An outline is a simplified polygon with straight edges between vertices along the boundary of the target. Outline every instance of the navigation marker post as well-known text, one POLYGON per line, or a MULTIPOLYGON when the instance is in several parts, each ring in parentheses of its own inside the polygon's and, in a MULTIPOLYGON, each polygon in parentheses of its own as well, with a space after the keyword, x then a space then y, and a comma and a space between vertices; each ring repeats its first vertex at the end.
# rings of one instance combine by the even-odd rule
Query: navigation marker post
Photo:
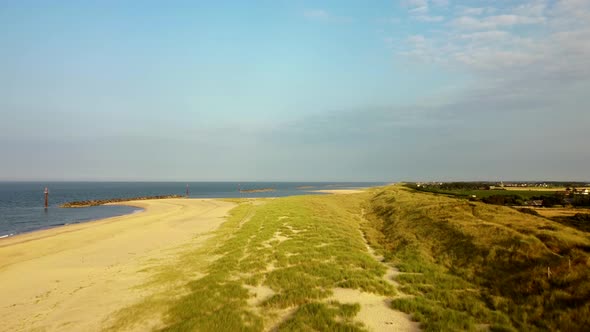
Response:
POLYGON ((190 193, 189 190, 189 184, 186 184, 186 198, 188 198, 190 193))
POLYGON ((44 194, 44 206, 46 210, 48 207, 48 197, 49 191, 47 187, 45 187, 44 194))

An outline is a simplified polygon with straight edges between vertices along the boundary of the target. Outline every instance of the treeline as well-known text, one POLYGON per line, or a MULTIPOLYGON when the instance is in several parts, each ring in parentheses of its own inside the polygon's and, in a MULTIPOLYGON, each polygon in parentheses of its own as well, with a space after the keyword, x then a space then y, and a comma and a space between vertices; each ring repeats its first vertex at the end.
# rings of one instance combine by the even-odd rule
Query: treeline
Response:
MULTIPOLYGON (((518 195, 493 195, 486 197, 482 198, 481 201, 488 204, 501 205, 509 205, 514 206, 525 205, 525 199, 518 195)), ((470 198, 470 200, 478 200, 475 198, 470 198)))
MULTIPOLYGON (((530 205, 529 203, 533 201, 542 201, 541 206, 546 207, 552 207, 557 205, 579 207, 590 207, 590 196, 586 195, 573 195, 573 197, 567 197, 561 194, 546 195, 534 196, 528 199, 527 199, 515 194, 516 195, 493 195, 480 199, 482 202, 490 204, 499 205, 515 206, 530 205)), ((472 200, 478 200, 474 198, 469 198, 472 200)))
MULTIPOLYGON (((490 190, 492 183, 486 182, 450 182, 448 183, 420 184, 412 183, 406 185, 406 187, 420 191, 447 194, 457 196, 468 197, 473 201, 481 201, 488 204, 511 206, 515 206, 532 205, 539 206, 538 204, 530 204, 534 201, 541 201, 541 206, 546 207, 552 207, 557 205, 579 207, 590 207, 590 195, 572 194, 567 195, 558 192, 529 197, 524 197, 518 194, 518 191, 510 191, 516 194, 511 194, 507 191, 501 191, 502 194, 489 195, 482 198, 469 196, 469 191, 478 190, 490 190)), ((496 188, 489 193, 495 192, 496 188)), ((562 183, 565 185, 570 183, 562 183)))
MULTIPOLYGON (((408 186, 418 189, 423 188, 421 189, 452 190, 488 190, 492 187, 496 187, 495 190, 498 190, 499 182, 433 182, 431 183, 409 183, 408 186)), ((560 187, 564 188, 567 187, 571 188, 588 186, 589 184, 584 182, 541 182, 548 187, 560 187)), ((540 182, 511 182, 506 184, 506 188, 503 189, 509 189, 516 184, 527 184, 527 188, 535 188, 540 182)))
POLYGON ((562 216, 549 218, 552 220, 568 226, 570 226, 585 232, 590 232, 590 214, 586 213, 578 213, 572 216, 562 216))
POLYGON ((431 189, 444 191, 447 190, 489 190, 491 186, 495 186, 495 183, 485 182, 449 182, 445 183, 434 183, 430 184, 428 183, 424 184, 420 184, 414 183, 408 184, 408 186, 419 190, 421 189, 426 190, 431 189))

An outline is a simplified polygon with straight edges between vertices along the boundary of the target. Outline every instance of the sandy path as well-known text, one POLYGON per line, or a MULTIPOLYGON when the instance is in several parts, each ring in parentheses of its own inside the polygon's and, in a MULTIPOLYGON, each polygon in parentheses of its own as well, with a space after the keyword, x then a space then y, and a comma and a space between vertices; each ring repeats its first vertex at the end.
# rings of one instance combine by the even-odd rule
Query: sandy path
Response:
MULTIPOLYGON (((400 311, 394 310, 391 306, 391 299, 388 297, 353 289, 335 288, 332 295, 328 300, 333 300, 343 303, 359 303, 361 308, 356 318, 368 327, 370 331, 379 332, 391 331, 416 332, 420 331, 419 324, 411 320, 411 316, 400 311)), ((384 257, 376 254, 372 247, 369 244, 364 234, 359 230, 369 254, 377 261, 384 265, 387 269, 383 277, 385 281, 395 287, 399 294, 395 297, 403 297, 407 296, 399 291, 398 287, 399 285, 393 278, 401 272, 391 265, 384 263, 384 257)), ((361 218, 364 218, 365 211, 361 210, 361 218)))
POLYGON ((145 281, 148 275, 138 272, 151 259, 165 257, 165 251, 186 243, 202 241, 206 238, 204 234, 215 229, 224 221, 224 217, 234 205, 233 203, 201 199, 167 199, 161 200, 129 202, 125 204, 144 208, 145 212, 88 223, 66 226, 0 240, 0 316, 3 320, 0 326, 0 331, 29 331, 33 330, 62 331, 98 331, 110 313, 135 302, 146 295, 146 291, 133 288, 145 281))

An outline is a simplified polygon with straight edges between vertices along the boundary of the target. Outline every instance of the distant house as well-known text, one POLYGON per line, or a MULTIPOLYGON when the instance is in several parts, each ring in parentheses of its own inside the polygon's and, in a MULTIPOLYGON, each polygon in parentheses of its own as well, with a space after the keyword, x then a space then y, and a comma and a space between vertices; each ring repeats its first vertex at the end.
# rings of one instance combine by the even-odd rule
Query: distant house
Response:
POLYGON ((539 206, 537 207, 543 206, 543 200, 529 200, 531 201, 526 201, 524 204, 527 206, 539 206))

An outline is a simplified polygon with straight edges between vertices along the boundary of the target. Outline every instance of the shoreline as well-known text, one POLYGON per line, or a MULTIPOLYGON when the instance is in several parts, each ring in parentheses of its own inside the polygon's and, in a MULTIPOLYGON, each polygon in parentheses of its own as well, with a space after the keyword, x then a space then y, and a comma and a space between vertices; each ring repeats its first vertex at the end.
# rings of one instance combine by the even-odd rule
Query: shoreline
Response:
MULTIPOLYGON (((107 203, 102 206, 107 206, 111 205, 122 206, 139 209, 140 210, 134 210, 128 213, 118 214, 111 216, 103 218, 93 218, 82 220, 78 220, 75 222, 66 223, 62 224, 52 225, 37 229, 27 231, 8 234, 4 234, 0 235, 0 247, 2 247, 4 240, 11 239, 16 237, 25 235, 33 233, 42 232, 52 230, 58 228, 70 226, 96 222, 114 218, 122 217, 136 214, 144 212, 146 209, 138 205, 128 204, 117 204, 107 203)), ((63 207, 57 207, 61 209, 63 207)), ((123 203, 128 203, 126 202, 120 202, 123 203)))
MULTIPOLYGON (((52 225, 24 232, 20 232, 8 234, 0 234, 0 248, 6 245, 4 242, 18 237, 30 235, 34 233, 51 231, 62 228, 73 228, 77 225, 99 222, 114 218, 123 217, 145 212, 145 208, 140 202, 167 199, 197 199, 220 200, 227 199, 227 197, 199 198, 194 198, 177 195, 170 195, 170 197, 162 198, 155 197, 153 198, 144 197, 132 198, 124 198, 120 201, 113 201, 119 199, 108 199, 100 200, 106 202, 96 206, 124 206, 141 209, 140 211, 135 210, 128 213, 118 214, 104 218, 93 218, 64 224, 52 225)), ((325 194, 344 194, 359 193, 375 187, 361 187, 357 188, 349 187, 351 188, 335 189, 306 190, 304 195, 325 194)), ((74 206, 63 207, 64 204, 56 208, 65 209, 81 209, 96 205, 74 206)), ((254 198, 276 198, 285 196, 272 196, 270 197, 251 197, 254 198)), ((232 197, 239 199, 247 199, 244 197, 232 197)))
POLYGON ((3 293, 0 299, 0 315, 4 316, 3 328, 13 331, 43 330, 52 331, 94 331, 101 330, 112 313, 150 295, 150 291, 139 287, 147 281, 151 274, 145 271, 156 262, 169 259, 169 255, 182 246, 200 246, 209 234, 225 221, 228 213, 236 204, 231 202, 211 199, 182 199, 124 202, 125 205, 143 208, 143 212, 41 230, 10 237, 0 240, 0 279, 3 283, 3 293))
MULTIPOLYGON (((44 228, 21 233, 17 233, 11 236, 0 238, 0 249, 10 246, 57 236, 61 234, 76 232, 99 226, 116 222, 125 222, 119 219, 142 214, 148 211, 148 206, 133 201, 132 204, 125 204, 121 203, 109 203, 104 205, 109 205, 126 206, 139 209, 134 212, 103 218, 86 220, 73 223, 51 226, 44 228)), ((0 271, 2 270, 3 266, 0 262, 0 271)))

